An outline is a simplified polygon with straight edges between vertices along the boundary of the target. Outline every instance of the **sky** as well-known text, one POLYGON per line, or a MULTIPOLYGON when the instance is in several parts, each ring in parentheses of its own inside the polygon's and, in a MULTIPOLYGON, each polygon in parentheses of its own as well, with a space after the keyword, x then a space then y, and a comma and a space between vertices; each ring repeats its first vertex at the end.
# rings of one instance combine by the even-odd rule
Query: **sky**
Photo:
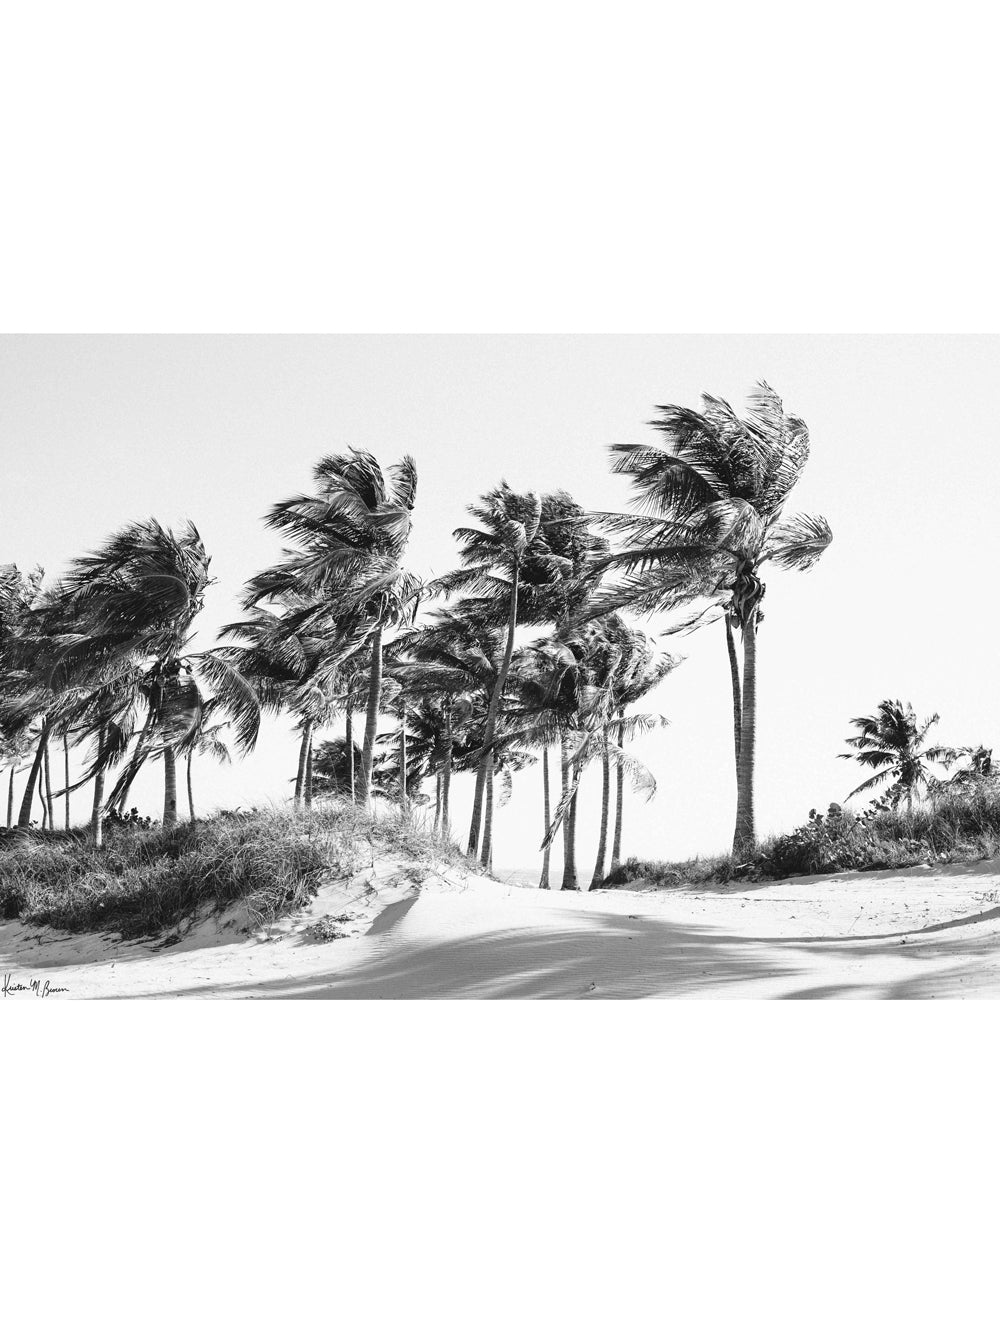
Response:
MULTIPOLYGON (((308 488, 315 459, 351 445, 371 450, 385 466, 410 452, 418 464, 419 486, 408 564, 426 578, 455 566, 454 528, 466 521, 465 506, 504 478, 516 489, 567 489, 587 509, 627 509, 629 485, 609 473, 607 444, 656 438, 648 424, 658 403, 696 405, 705 390, 740 406, 756 379, 766 379, 809 427, 813 453, 787 511, 821 512, 832 524, 834 543, 811 572, 769 571, 758 649, 758 832, 785 831, 849 792, 865 775, 839 756, 853 719, 888 697, 911 701, 920 716, 940 712, 939 741, 992 745, 998 734, 995 609, 996 497, 1000 490, 996 372, 1000 342, 997 337, 906 336, 94 336, 0 337, 0 445, 4 466, 0 562, 42 566, 51 577, 127 522, 153 515, 167 525, 192 518, 211 553, 213 576, 195 647, 210 646, 219 626, 236 617, 243 581, 278 556, 281 543, 261 522, 271 503, 308 488)), ((625 798, 623 854, 670 859, 723 851, 731 841, 735 801, 730 682, 723 627, 717 624, 660 645, 686 659, 643 706, 668 718, 668 726, 632 747, 658 780, 654 799, 625 798)), ((296 743, 287 720, 268 720, 253 754, 228 768, 197 759, 193 781, 199 813, 286 800, 295 769, 296 743)), ((515 775, 512 799, 495 817, 495 862, 499 870, 537 866, 542 829, 540 767, 515 775)), ((589 879, 600 820, 600 769, 585 776, 580 803, 578 866, 589 879)), ((139 809, 158 817, 163 805, 159 768, 144 773, 132 791, 139 809)), ((471 779, 455 783, 454 827, 465 833, 471 804, 471 779)), ((89 792, 74 797, 73 819, 86 817, 89 792)), ((663 628, 655 618, 642 624, 654 636, 663 628)))

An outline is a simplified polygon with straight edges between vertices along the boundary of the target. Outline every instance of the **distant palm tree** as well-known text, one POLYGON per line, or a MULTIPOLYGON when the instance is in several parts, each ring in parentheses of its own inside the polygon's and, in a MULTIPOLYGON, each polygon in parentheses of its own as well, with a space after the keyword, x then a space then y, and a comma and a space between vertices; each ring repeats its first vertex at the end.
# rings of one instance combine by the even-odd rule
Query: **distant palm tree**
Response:
POLYGON ((852 751, 838 757, 855 760, 863 766, 880 770, 849 793, 848 798, 892 780, 892 784, 884 796, 893 807, 905 796, 908 812, 912 813, 914 794, 921 788, 926 789, 930 776, 926 762, 948 762, 956 753, 947 747, 922 747, 930 730, 939 720, 939 714, 932 715, 919 726, 912 705, 890 700, 883 700, 873 715, 851 719, 853 725, 859 729, 857 735, 845 739, 852 751))
MULTIPOLYGON (((628 709, 651 693, 679 665, 681 658, 667 654, 657 654, 648 636, 636 630, 631 630, 627 652, 611 686, 614 708, 618 717, 615 727, 619 749, 625 744, 625 719, 628 709)), ((624 784, 625 771, 622 765, 616 762, 616 810, 611 855, 611 869, 615 870, 620 863, 623 826, 624 784)))
POLYGON ((360 778, 361 800, 371 807, 371 777, 381 698, 384 630, 413 619, 421 589, 420 581, 401 565, 410 533, 417 486, 416 463, 407 455, 385 475, 373 454, 352 448, 347 454, 323 457, 314 468, 316 494, 295 496, 272 507, 266 523, 293 541, 295 545, 278 565, 256 576, 249 584, 246 606, 292 594, 314 600, 317 618, 327 614, 332 623, 345 613, 365 618, 369 622, 370 662, 366 723, 360 778))
POLYGON ((703 607, 687 621, 688 627, 721 614, 725 621, 733 686, 734 746, 737 764, 737 809, 733 848, 740 855, 755 843, 754 778, 756 739, 756 635, 765 588, 759 573, 768 561, 785 568, 809 569, 833 539, 826 519, 801 515, 783 519, 783 509, 804 468, 810 450, 805 422, 786 413, 778 395, 762 381, 750 395, 748 409, 741 418, 725 401, 703 394, 703 411, 664 405, 651 425, 667 438, 668 445, 613 444, 614 471, 630 477, 640 513, 596 515, 607 529, 625 540, 626 547, 603 560, 603 568, 626 575, 619 585, 593 599, 590 615, 626 607, 643 614, 670 612, 699 601, 703 607), (732 633, 735 627, 743 633, 742 683, 732 633))
POLYGON ((195 808, 193 799, 192 766, 195 755, 211 758, 218 763, 231 764, 232 756, 230 749, 223 738, 227 723, 223 721, 211 724, 209 720, 218 707, 218 700, 210 699, 204 703, 196 729, 191 736, 186 746, 186 784, 191 825, 196 822, 195 808))
POLYGON ((357 642, 370 627, 358 614, 336 616, 325 604, 289 591, 272 600, 272 606, 251 605, 246 619, 224 626, 221 636, 238 640, 217 648, 215 652, 233 665, 252 685, 264 708, 287 711, 295 718, 300 739, 294 791, 294 806, 312 803, 307 780, 315 730, 331 722, 340 704, 344 677, 357 654, 357 642))
MULTIPOLYGON (((511 720, 515 726, 519 721, 527 737, 542 751, 543 807, 543 830, 547 832, 552 820, 552 805, 549 760, 550 749, 555 745, 562 747, 562 722, 576 710, 577 698, 574 687, 576 659, 567 647, 556 638, 537 641, 518 650, 511 668, 517 705, 511 720)), ((551 841, 545 841, 539 888, 550 889, 551 841)))

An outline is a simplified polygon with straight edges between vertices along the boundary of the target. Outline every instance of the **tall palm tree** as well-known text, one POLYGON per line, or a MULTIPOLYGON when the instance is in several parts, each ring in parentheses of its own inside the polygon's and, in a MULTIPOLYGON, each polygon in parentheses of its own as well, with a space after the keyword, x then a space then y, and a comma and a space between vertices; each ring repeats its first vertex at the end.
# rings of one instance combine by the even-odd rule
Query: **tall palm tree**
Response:
POLYGON ((768 561, 784 568, 809 569, 833 539, 826 519, 802 515, 783 518, 784 507, 804 468, 810 450, 805 422, 785 412, 779 395, 761 381, 750 395, 748 409, 741 417, 723 400, 703 394, 701 413, 674 405, 662 406, 651 425, 665 437, 668 445, 615 444, 613 471, 630 477, 639 513, 595 515, 607 530, 625 540, 625 548, 605 558, 601 567, 625 575, 619 584, 593 600, 591 615, 625 607, 644 614, 671 612, 691 602, 702 606, 687 622, 688 627, 722 614, 727 624, 727 646, 733 683, 734 737, 737 765, 737 810, 733 846, 740 855, 755 843, 754 776, 756 741, 757 634, 765 588, 759 573, 768 561), (741 631, 743 647, 742 681, 731 635, 733 628, 741 631))
POLYGON ((905 796, 908 812, 912 813, 914 794, 921 788, 926 789, 930 774, 926 766, 928 761, 949 762, 955 752, 947 747, 923 747, 930 729, 940 720, 936 713, 918 725, 912 705, 886 699, 880 702, 874 714, 852 719, 852 725, 858 728, 857 734, 845 739, 852 751, 838 757, 855 760, 865 767, 880 770, 849 793, 848 798, 892 780, 892 785, 884 795, 893 807, 905 796))
POLYGON ((416 463, 407 455, 385 475, 373 454, 352 448, 347 454, 323 457, 314 468, 315 494, 295 496, 272 507, 266 522, 294 543, 279 564, 251 579, 246 602, 248 609, 263 600, 294 594, 315 600, 318 614, 363 616, 371 625, 367 632, 371 654, 365 731, 360 778, 361 798, 370 809, 370 785, 381 698, 383 634, 387 628, 412 620, 422 585, 415 576, 403 568, 402 560, 410 534, 417 483, 416 463))
POLYGON ((494 736, 513 651, 518 614, 518 601, 522 569, 538 536, 542 510, 540 497, 533 492, 518 494, 502 481, 500 486, 485 494, 478 503, 468 506, 470 513, 482 526, 456 528, 454 535, 459 542, 463 568, 441 579, 437 588, 448 593, 459 590, 506 603, 507 629, 504 651, 489 702, 483 732, 483 753, 477 772, 468 853, 473 856, 479 854, 484 804, 494 736))

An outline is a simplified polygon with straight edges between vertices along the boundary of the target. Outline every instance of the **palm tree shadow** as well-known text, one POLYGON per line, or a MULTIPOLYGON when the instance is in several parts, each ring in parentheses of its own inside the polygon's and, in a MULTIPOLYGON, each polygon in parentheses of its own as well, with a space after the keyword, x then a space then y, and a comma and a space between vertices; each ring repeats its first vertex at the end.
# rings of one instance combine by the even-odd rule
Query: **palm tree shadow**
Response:
POLYGON ((695 996, 707 988, 797 975, 799 968, 775 961, 773 950, 764 951, 744 938, 720 935, 710 928, 679 926, 653 918, 595 914, 587 922, 593 928, 505 930, 387 950, 353 965, 348 961, 321 974, 181 989, 181 995, 241 993, 265 998, 352 999, 404 998, 408 999, 635 998, 695 996))

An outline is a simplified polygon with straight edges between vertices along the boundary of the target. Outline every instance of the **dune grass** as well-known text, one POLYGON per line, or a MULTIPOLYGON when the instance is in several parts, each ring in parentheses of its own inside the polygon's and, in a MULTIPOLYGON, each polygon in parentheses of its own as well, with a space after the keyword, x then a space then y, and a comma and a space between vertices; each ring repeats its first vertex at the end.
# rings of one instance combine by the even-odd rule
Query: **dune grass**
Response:
POLYGON ((990 859, 1000 855, 1000 790, 986 782, 978 788, 915 806, 912 813, 901 809, 855 814, 832 804, 825 816, 812 811, 809 820, 791 833, 773 836, 761 841, 753 852, 738 860, 729 854, 678 862, 653 861, 631 858, 615 869, 604 882, 611 887, 640 882, 666 887, 738 881, 755 882, 847 870, 873 870, 990 859))
POLYGON ((418 861, 465 863, 463 854, 410 820, 392 814, 373 819, 354 806, 330 802, 309 811, 260 810, 219 816, 165 831, 159 828, 110 828, 103 849, 93 849, 83 832, 5 836, 0 842, 0 916, 69 931, 108 931, 132 938, 160 935, 206 907, 219 911, 238 901, 245 905, 251 923, 265 924, 306 904, 323 881, 353 874, 384 856, 394 855, 418 861))

